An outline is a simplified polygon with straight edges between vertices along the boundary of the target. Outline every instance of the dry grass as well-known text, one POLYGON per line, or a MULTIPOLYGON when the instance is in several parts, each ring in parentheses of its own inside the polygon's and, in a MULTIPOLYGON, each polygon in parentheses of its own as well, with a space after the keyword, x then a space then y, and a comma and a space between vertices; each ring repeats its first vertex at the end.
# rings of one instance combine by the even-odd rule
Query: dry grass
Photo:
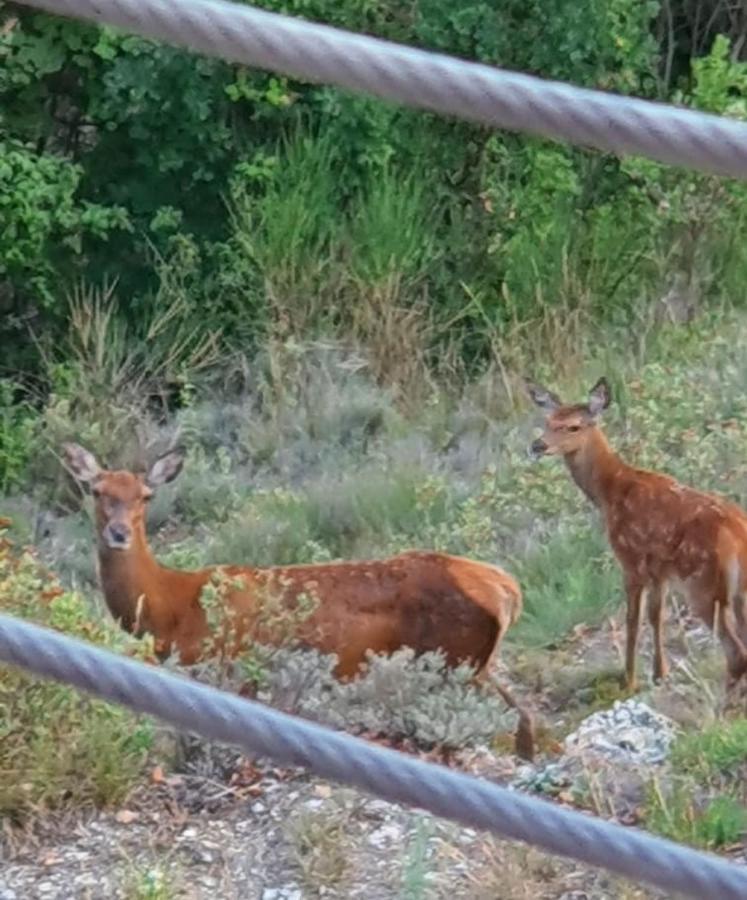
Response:
POLYGON ((325 888, 340 887, 351 876, 351 864, 352 842, 348 831, 350 815, 341 804, 333 803, 318 809, 299 811, 286 827, 285 832, 291 847, 294 860, 298 866, 303 880, 308 889, 316 894, 322 893, 325 888))

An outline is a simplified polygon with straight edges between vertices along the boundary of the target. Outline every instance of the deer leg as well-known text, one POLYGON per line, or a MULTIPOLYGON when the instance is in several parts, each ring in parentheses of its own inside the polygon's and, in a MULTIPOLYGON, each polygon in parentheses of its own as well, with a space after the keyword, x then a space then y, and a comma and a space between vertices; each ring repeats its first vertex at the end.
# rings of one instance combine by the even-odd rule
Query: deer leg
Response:
POLYGON ((534 760, 536 739, 534 719, 526 707, 521 707, 507 687, 498 683, 497 679, 492 678, 494 665, 499 653, 500 645, 506 629, 500 628, 494 646, 485 664, 477 671, 474 677, 474 682, 484 690, 488 689, 497 692, 507 705, 517 711, 519 717, 515 739, 515 751, 518 756, 530 761, 534 760))
POLYGON ((649 620, 653 630, 654 644, 654 652, 653 675, 654 681, 658 682, 666 678, 669 669, 665 654, 662 630, 665 608, 665 584, 657 582, 652 587, 648 596, 648 610, 649 620))
POLYGON ((517 711, 519 717, 515 739, 515 749, 517 756, 531 761, 535 758, 536 742, 536 730, 533 716, 526 707, 520 706, 511 693, 505 686, 493 681, 493 685, 506 704, 517 711))
POLYGON ((641 605, 644 586, 640 581, 632 579, 626 579, 627 608, 626 619, 626 670, 625 677, 627 689, 632 692, 637 689, 636 668, 636 659, 637 645, 640 628, 640 621, 641 605))
POLYGON ((487 659, 476 675, 476 680, 480 683, 484 684, 494 673, 495 666, 500 653, 501 643, 508 628, 499 625, 498 631, 496 637, 493 647, 487 659))
POLYGON ((747 594, 741 591, 734 599, 734 608, 736 619, 738 633, 741 641, 746 648, 747 646, 747 594))
POLYGON ((747 672, 747 649, 738 632, 739 620, 743 613, 743 609, 735 615, 735 610, 729 605, 727 592, 720 592, 715 599, 714 606, 714 612, 718 609, 718 636, 727 661, 727 691, 732 689, 747 672))

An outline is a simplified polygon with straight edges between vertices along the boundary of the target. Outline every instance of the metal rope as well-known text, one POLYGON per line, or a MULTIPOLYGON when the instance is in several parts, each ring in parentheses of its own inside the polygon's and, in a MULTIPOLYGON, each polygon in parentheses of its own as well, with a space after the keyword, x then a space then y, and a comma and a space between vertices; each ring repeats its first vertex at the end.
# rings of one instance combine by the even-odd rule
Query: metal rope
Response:
POLYGON ((59 14, 112 25, 228 60, 309 80, 362 91, 390 100, 491 125, 593 147, 620 155, 636 153, 667 163, 683 165, 707 172, 747 178, 747 124, 735 120, 517 74, 320 25, 219 0, 21 0, 28 5, 59 14))
POLYGON ((489 830, 503 837, 521 840, 561 855, 606 868, 621 875, 693 897, 743 900, 747 895, 747 869, 655 837, 502 788, 491 783, 401 754, 278 712, 270 708, 142 664, 61 634, 0 614, 0 659, 142 712, 152 714, 180 728, 216 740, 237 745, 253 754, 267 756, 289 765, 304 766, 324 778, 346 783, 389 800, 421 808, 471 827, 489 830))

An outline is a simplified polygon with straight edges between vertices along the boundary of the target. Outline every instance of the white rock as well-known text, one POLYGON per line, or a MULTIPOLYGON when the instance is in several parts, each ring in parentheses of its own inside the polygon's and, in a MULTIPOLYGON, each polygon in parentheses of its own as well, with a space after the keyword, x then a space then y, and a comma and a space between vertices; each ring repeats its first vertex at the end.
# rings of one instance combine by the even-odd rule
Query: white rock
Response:
POLYGON ((567 753, 597 755, 617 762, 641 765, 658 765, 666 759, 677 729, 675 723, 639 701, 632 699, 623 702, 618 700, 611 709, 595 713, 583 721, 576 731, 565 739, 564 746, 567 753))
POLYGON ((276 888, 265 888, 261 896, 261 900, 302 900, 301 890, 293 885, 285 885, 287 886, 276 888))
POLYGON ((379 849, 383 849, 388 845, 396 842, 400 842, 403 838, 403 830, 401 826, 392 823, 383 825, 376 829, 370 834, 368 839, 369 843, 379 849))

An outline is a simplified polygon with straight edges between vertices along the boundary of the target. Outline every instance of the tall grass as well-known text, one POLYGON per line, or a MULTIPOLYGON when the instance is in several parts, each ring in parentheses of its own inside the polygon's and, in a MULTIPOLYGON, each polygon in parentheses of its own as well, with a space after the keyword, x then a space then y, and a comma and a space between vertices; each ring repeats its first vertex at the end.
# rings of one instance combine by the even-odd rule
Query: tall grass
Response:
POLYGON ((331 242, 338 229, 341 215, 335 176, 335 148, 330 139, 299 135, 282 145, 274 166, 269 168, 256 186, 237 187, 231 206, 232 223, 237 243, 253 263, 263 279, 274 333, 299 335, 316 329, 326 314, 334 308, 334 297, 328 294, 331 283, 331 242))
POLYGON ((529 551, 525 557, 516 561, 514 571, 522 586, 525 599, 523 614, 511 638, 519 644, 538 647, 550 645, 562 639, 579 623, 596 624, 619 603, 622 596, 620 578, 600 530, 586 527, 579 529, 559 529, 543 544, 529 551))

